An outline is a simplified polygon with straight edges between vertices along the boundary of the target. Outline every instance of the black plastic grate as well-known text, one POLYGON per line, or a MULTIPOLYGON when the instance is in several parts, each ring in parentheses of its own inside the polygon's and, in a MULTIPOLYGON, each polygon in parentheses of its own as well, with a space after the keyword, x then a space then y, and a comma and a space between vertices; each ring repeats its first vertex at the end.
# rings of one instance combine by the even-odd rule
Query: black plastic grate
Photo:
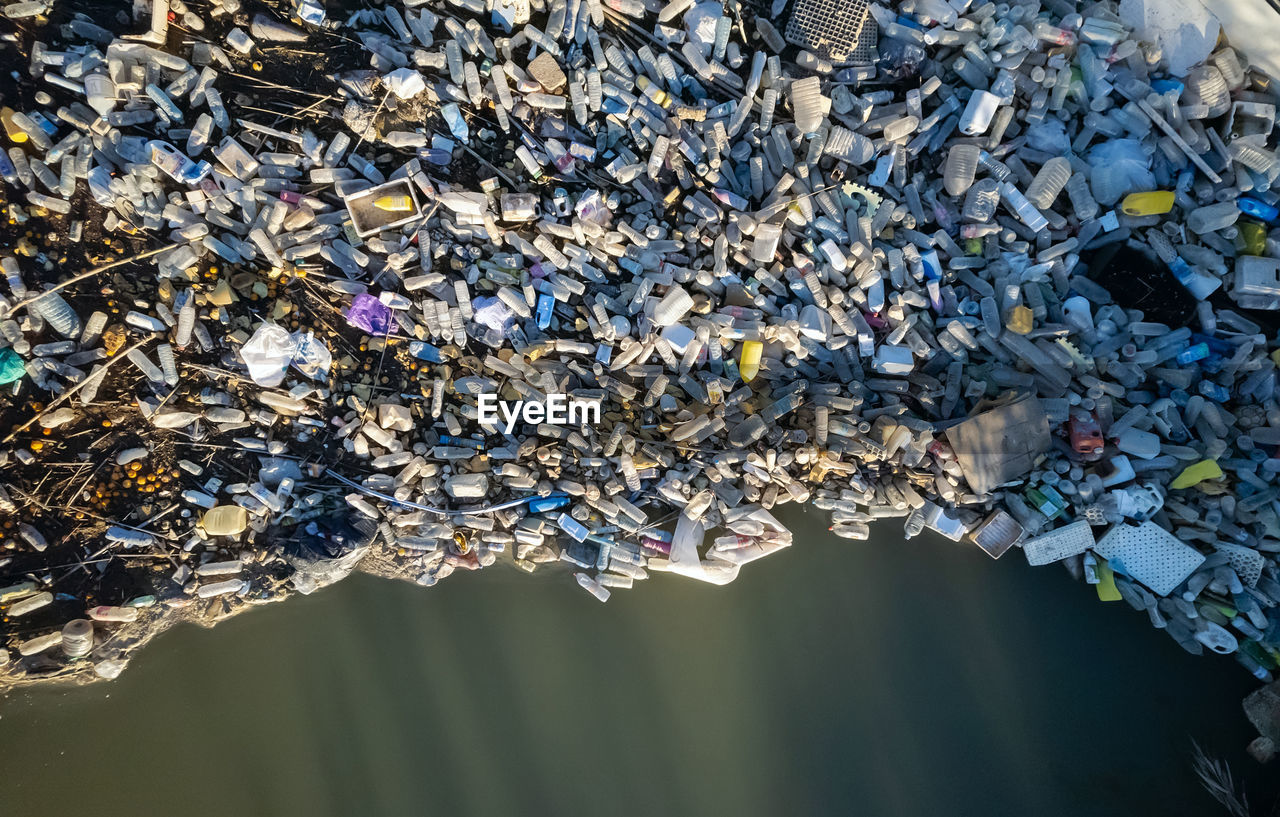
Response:
POLYGON ((784 34, 788 42, 810 51, 833 63, 856 64, 861 65, 875 63, 878 28, 869 14, 869 0, 797 0, 784 34))

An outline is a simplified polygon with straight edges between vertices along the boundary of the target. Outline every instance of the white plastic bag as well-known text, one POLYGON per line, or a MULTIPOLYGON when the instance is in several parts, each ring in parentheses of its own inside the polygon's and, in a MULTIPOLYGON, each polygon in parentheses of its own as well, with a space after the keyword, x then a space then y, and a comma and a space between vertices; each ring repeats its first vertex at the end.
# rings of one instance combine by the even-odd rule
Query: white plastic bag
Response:
POLYGON ((284 380, 285 374, 298 348, 298 343, 288 331, 277 325, 263 322, 240 350, 240 354, 249 371, 250 378, 258 385, 266 387, 276 387, 284 380))

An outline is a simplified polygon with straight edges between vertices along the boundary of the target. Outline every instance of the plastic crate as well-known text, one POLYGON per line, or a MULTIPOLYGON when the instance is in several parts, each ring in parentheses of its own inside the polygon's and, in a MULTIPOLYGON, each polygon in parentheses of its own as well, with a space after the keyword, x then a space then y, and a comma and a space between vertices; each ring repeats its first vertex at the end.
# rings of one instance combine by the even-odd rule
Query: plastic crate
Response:
POLYGON ((797 0, 784 33, 785 39, 792 44, 812 52, 833 63, 865 65, 874 63, 877 57, 876 48, 878 30, 874 20, 869 16, 869 0, 797 0))

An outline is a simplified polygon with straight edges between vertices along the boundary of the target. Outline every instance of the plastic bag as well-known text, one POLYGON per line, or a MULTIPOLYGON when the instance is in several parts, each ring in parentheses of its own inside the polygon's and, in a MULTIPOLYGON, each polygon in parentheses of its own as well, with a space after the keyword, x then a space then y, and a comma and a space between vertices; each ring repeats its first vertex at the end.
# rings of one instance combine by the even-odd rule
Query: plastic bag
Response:
POLYGON ((323 343, 315 337, 313 332, 297 332, 292 336, 296 343, 296 350, 291 362, 294 367, 307 377, 314 380, 319 380, 326 377, 332 361, 331 353, 323 343))
POLYGON ((349 324, 371 335, 378 336, 389 335, 397 326, 391 309, 381 302, 377 297, 365 293, 355 296, 345 316, 349 324))
POLYGON ((20 356, 10 348, 0 349, 0 385, 5 385, 20 379, 26 374, 25 366, 20 356))
POLYGON ((1115 204, 1125 195, 1136 190, 1149 190, 1156 186, 1155 176, 1150 172, 1150 157, 1140 141, 1132 139, 1112 139, 1095 145, 1089 152, 1088 159, 1091 166, 1090 183, 1095 200, 1101 205, 1108 206, 1115 204))
POLYGON ((1026 129, 1026 146, 1056 156, 1065 156, 1071 152, 1071 142, 1066 133, 1065 126, 1061 120, 1054 118, 1047 118, 1042 122, 1026 129))
POLYGON ((264 322, 241 348, 240 353, 242 359, 248 368, 251 379, 258 385, 271 388, 277 386, 284 380, 285 374, 298 348, 298 343, 288 331, 277 325, 264 322))
POLYGON ((389 73, 382 78, 384 86, 402 100, 410 99, 425 90, 426 84, 422 74, 410 68, 400 68, 389 73))
POLYGON ((481 297, 473 300, 473 318, 476 322, 505 335, 509 330, 515 319, 515 315, 509 307, 496 297, 481 297))

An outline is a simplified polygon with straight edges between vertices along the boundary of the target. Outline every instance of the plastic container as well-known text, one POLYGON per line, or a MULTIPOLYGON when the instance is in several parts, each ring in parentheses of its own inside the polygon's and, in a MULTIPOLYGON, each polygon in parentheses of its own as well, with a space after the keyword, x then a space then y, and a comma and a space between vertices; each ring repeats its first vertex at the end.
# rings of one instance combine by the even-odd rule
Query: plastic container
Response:
POLYGON ((953 146, 949 151, 944 171, 944 185, 948 193, 953 196, 959 196, 965 193, 973 183, 979 161, 980 148, 975 145, 959 144, 953 146))
POLYGON ((1185 223, 1188 229, 1197 234, 1204 234, 1224 229, 1235 223, 1239 217, 1240 212, 1234 200, 1200 207, 1188 213, 1185 223))
POLYGON ((243 532, 248 524, 248 515, 245 509, 238 505, 221 505, 206 511, 201 518, 201 526, 208 536, 237 536, 243 532))
POLYGON ((796 127, 803 134, 816 132, 826 114, 824 109, 826 101, 821 92, 821 82, 819 77, 813 76, 791 81, 789 93, 796 127))
POLYGON ((1121 210, 1127 215, 1136 217, 1166 214, 1172 210, 1175 200, 1175 193, 1171 191, 1152 191, 1146 192, 1132 193, 1125 197, 1121 203, 1121 210))
POLYGON ((1038 209, 1046 209, 1050 208, 1071 177, 1071 166, 1069 161, 1062 157, 1053 157, 1044 164, 1036 175, 1025 195, 1027 200, 1038 209))
POLYGON ((653 309, 653 321, 656 326, 661 327, 671 326, 684 318, 694 306, 694 300, 683 288, 675 287, 666 293, 653 309))
POLYGON ((994 217, 1000 201, 1000 183, 993 178, 983 178, 973 183, 967 190, 962 212, 963 218, 969 221, 982 222, 988 222, 994 217))
POLYGON ((70 659, 74 659, 84 657, 92 651, 94 644, 94 627, 91 621, 84 619, 75 619, 63 626, 61 633, 61 645, 63 653, 70 659))

